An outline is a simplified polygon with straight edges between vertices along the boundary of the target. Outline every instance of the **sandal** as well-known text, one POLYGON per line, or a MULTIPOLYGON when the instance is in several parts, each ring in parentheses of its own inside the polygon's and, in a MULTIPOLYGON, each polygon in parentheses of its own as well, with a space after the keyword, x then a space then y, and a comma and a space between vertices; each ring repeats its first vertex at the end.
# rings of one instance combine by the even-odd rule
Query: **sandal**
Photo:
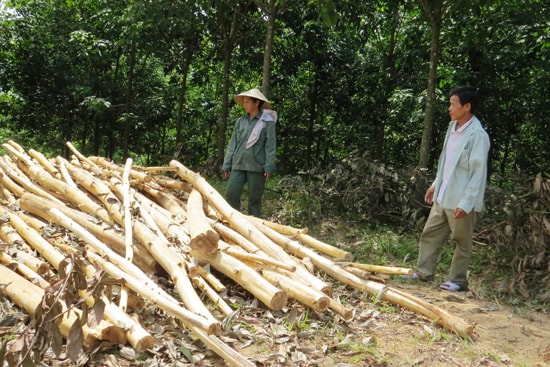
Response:
POLYGON ((442 283, 440 286, 441 289, 446 290, 453 292, 458 292, 463 290, 463 288, 459 285, 450 281, 449 281, 442 283))

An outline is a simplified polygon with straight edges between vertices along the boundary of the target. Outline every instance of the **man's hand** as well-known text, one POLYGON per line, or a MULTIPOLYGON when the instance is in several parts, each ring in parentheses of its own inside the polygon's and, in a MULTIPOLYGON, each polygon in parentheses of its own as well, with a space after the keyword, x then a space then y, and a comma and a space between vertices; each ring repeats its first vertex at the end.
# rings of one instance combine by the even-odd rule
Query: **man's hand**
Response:
POLYGON ((455 219, 459 219, 464 218, 467 214, 464 210, 460 208, 456 208, 453 214, 453 218, 455 219))
POLYGON ((224 171, 223 173, 223 177, 225 178, 229 178, 231 174, 231 172, 229 169, 228 171, 224 171))
POLYGON ((270 178, 271 177, 271 173, 267 172, 264 172, 264 176, 266 179, 266 180, 270 178))
POLYGON ((425 194, 425 195, 424 199, 427 204, 430 205, 433 203, 433 196, 435 189, 435 187, 434 186, 430 186, 427 190, 425 194))

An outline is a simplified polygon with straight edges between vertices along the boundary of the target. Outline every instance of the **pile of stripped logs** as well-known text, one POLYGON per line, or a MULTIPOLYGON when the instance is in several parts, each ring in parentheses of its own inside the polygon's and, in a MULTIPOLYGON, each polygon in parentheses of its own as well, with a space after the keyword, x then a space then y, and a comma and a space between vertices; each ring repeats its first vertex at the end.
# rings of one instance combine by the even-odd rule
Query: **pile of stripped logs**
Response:
POLYGON ((55 299, 62 316, 56 324, 60 337, 71 341, 71 333, 82 336, 82 346, 90 348, 99 340, 109 339, 121 344, 128 344, 137 350, 146 350, 154 344, 153 337, 133 318, 126 313, 127 301, 134 298, 151 303, 179 320, 192 333, 229 364, 242 367, 256 365, 221 340, 221 320, 235 311, 222 296, 225 286, 215 274, 222 274, 234 281, 271 310, 282 310, 290 298, 319 313, 329 312, 348 321, 355 311, 332 297, 332 287, 326 276, 350 287, 419 313, 463 337, 472 336, 473 326, 430 303, 370 278, 372 273, 411 274, 411 269, 353 263, 351 254, 308 235, 307 231, 245 215, 233 209, 217 191, 200 175, 174 160, 167 167, 144 167, 133 165, 131 158, 122 166, 104 158, 83 156, 71 143, 67 143, 73 154, 70 161, 61 157, 49 158, 32 149, 27 152, 15 142, 9 141, 2 146, 8 154, 0 157, 0 235, 4 242, 0 250, 0 281, 5 295, 34 318, 41 318, 45 306, 54 285, 66 281, 66 275, 76 263, 67 259, 79 258, 83 264, 84 283, 90 285, 99 272, 113 282, 96 282, 96 287, 119 287, 116 301, 102 292, 80 289, 81 304, 72 300, 55 299), (177 297, 153 280, 159 272, 167 274, 177 297), (53 225, 70 235, 71 241, 57 239, 48 235, 48 228, 53 225), (101 304, 100 320, 90 321, 93 309, 101 304), (206 295, 217 308, 216 315, 202 300, 206 295))

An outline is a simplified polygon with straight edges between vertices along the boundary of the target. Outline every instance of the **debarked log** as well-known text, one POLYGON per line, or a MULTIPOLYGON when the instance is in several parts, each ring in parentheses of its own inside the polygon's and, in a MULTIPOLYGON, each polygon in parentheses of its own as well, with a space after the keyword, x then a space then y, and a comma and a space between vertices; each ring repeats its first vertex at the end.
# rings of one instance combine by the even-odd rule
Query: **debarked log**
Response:
POLYGON ((72 203, 83 211, 96 215, 109 224, 114 222, 105 209, 96 202, 92 200, 84 193, 80 190, 75 188, 63 181, 55 178, 39 165, 34 163, 30 158, 21 153, 16 153, 16 151, 11 145, 3 144, 4 149, 8 150, 21 162, 27 167, 30 177, 34 179, 46 189, 53 193, 56 193, 72 203))
POLYGON ((413 275, 414 270, 410 268, 406 268, 390 266, 377 265, 352 262, 337 262, 338 265, 345 266, 349 266, 371 272, 376 273, 380 273, 396 275, 413 275))
POLYGON ((32 269, 22 263, 17 262, 10 256, 4 252, 0 251, 0 263, 5 265, 11 269, 16 269, 18 273, 22 274, 25 278, 29 279, 32 283, 37 285, 41 287, 41 288, 45 288, 49 286, 49 284, 43 277, 38 274, 32 269))
MULTIPOLYGON (((354 309, 332 297, 331 285, 318 271, 358 290, 376 295, 381 299, 412 310, 466 338, 474 327, 431 304, 379 283, 371 273, 390 274, 410 274, 411 270, 388 266, 352 263, 350 253, 309 236, 306 229, 298 229, 246 216, 229 206, 225 199, 198 174, 191 171, 176 161, 169 162, 171 167, 157 167, 150 170, 127 163, 126 170, 104 158, 87 158, 72 149, 78 159, 73 158, 72 164, 60 159, 49 161, 38 152, 30 151, 28 156, 19 145, 10 142, 8 151, 14 158, 0 157, 8 171, 0 170, 1 196, 13 203, 18 199, 32 212, 30 197, 39 195, 56 204, 39 209, 49 214, 36 215, 41 218, 52 216, 50 220, 78 236, 92 248, 86 247, 72 237, 70 243, 78 254, 88 256, 88 260, 119 275, 112 281, 119 282, 121 287, 130 283, 168 305, 169 313, 180 319, 185 315, 199 318, 198 322, 182 321, 195 335, 203 335, 205 343, 218 354, 229 353, 224 358, 230 365, 247 366, 251 363, 230 349, 209 333, 219 332, 208 327, 211 319, 194 307, 187 297, 196 299, 206 308, 196 292, 200 291, 214 302, 223 314, 228 315, 233 311, 216 291, 223 292, 224 285, 199 265, 206 264, 235 281, 268 307, 275 310, 283 308, 290 296, 316 312, 333 311, 347 320, 353 317, 354 309), (122 262, 124 255, 134 251, 136 266, 140 258, 134 249, 140 249, 158 264, 168 273, 183 302, 171 296, 151 278, 122 262), (66 206, 69 201, 76 207, 75 198, 86 198, 102 207, 109 216, 98 219, 66 206), (175 172, 181 179, 152 175, 163 171, 175 172), (94 226, 85 228, 77 219, 78 214, 94 226), (103 242, 110 249, 118 246, 118 251, 110 253, 96 243, 103 242), (106 240, 101 231, 114 234, 118 240, 106 240), (197 246, 197 239, 204 241, 197 246)), ((49 240, 67 253, 73 249, 64 247, 61 236, 49 240)), ((54 234, 64 233, 57 228, 39 224, 34 228, 55 229, 54 234)), ((20 267, 22 272, 44 285, 40 279, 20 267)), ((20 236, 27 240, 41 234, 33 233, 20 236)), ((13 214, 12 226, 22 217, 13 214)), ((21 226, 17 231, 22 234, 29 231, 21 226)), ((55 259, 39 250, 43 257, 49 256, 48 261, 55 259)), ((140 299, 150 299, 136 291, 140 299)), ((13 263, 6 256, 3 261, 13 263)))
MULTIPOLYGON (((65 215, 80 225, 120 255, 123 255, 125 247, 124 241, 124 237, 115 232, 113 228, 102 226, 93 222, 80 212, 71 208, 57 204, 46 199, 27 192, 21 196, 20 201, 21 208, 27 211, 45 219, 51 222, 52 218, 48 216, 48 209, 55 207, 65 215)), ((156 260, 141 246, 134 244, 134 263, 145 272, 159 274, 164 272, 156 260)))
POLYGON ((323 242, 309 235, 307 229, 297 229, 290 226, 280 224, 254 217, 250 217, 251 220, 255 220, 285 236, 297 239, 305 245, 326 255, 328 255, 336 259, 351 260, 354 256, 349 252, 339 248, 323 242))
POLYGON ((232 279, 246 289, 268 307, 272 310, 280 310, 287 305, 287 294, 282 290, 273 285, 265 279, 253 269, 237 259, 223 252, 219 251, 213 255, 209 255, 195 250, 191 250, 191 254, 200 262, 209 264, 218 271, 232 279))
POLYGON ((326 311, 330 304, 329 297, 325 294, 310 287, 305 286, 304 284, 296 281, 277 272, 265 269, 261 271, 265 278, 273 284, 284 290, 288 295, 314 310, 318 312, 322 312, 326 311))
POLYGON ((212 334, 219 331, 220 327, 218 323, 212 322, 203 317, 192 312, 184 308, 174 299, 152 286, 143 285, 142 281, 123 271, 118 267, 92 252, 87 252, 86 255, 90 261, 97 264, 115 279, 122 279, 128 287, 160 308, 177 318, 187 327, 199 327, 209 334, 212 334))
MULTIPOLYGON (((145 224, 140 221, 133 221, 133 235, 164 269, 170 276, 176 287, 181 298, 189 310, 208 319, 212 327, 218 329, 222 326, 213 316, 197 295, 186 272, 185 264, 181 256, 175 253, 168 243, 164 241, 150 228, 145 224)), ((97 179, 88 172, 76 167, 68 165, 68 169, 75 181, 97 197, 107 208, 108 212, 115 222, 124 228, 125 224, 124 216, 122 212, 122 205, 118 197, 124 197, 124 191, 123 184, 121 180, 113 176, 108 184, 103 181, 97 179)))
MULTIPOLYGON (((82 227, 73 221, 56 208, 51 208, 44 213, 37 213, 64 227, 78 236, 84 241, 92 246, 92 248, 103 256, 108 256, 111 261, 124 270, 123 274, 132 274, 132 279, 138 284, 133 289, 138 293, 146 291, 148 295, 155 294, 157 298, 169 298, 166 293, 144 274, 142 270, 132 263, 129 262, 102 243, 93 236, 82 227)), ((215 320, 210 321, 202 317, 187 310, 182 310, 179 315, 180 318, 188 317, 187 321, 205 329, 210 333, 218 331, 220 327, 220 323, 215 320)), ((36 242, 46 241, 42 237, 38 236, 36 242)), ((170 297, 172 303, 177 304, 178 302, 174 300, 170 297)), ((50 261, 50 263, 56 263, 56 261, 50 261)), ((102 261, 99 263, 103 264, 106 262, 102 261)), ((48 253, 45 248, 44 253, 48 253)))
POLYGON ((218 249, 218 243, 220 236, 210 225, 204 212, 203 207, 203 198, 199 191, 193 189, 189 195, 187 203, 187 213, 189 213, 186 224, 189 232, 190 238, 189 246, 194 250, 200 251, 206 254, 213 255, 218 249))
POLYGON ((288 264, 296 265, 296 269, 292 276, 298 280, 330 296, 332 292, 332 288, 330 284, 326 283, 309 272, 283 249, 274 243, 263 233, 255 227, 255 223, 229 205, 221 195, 202 177, 198 174, 190 170, 178 161, 172 160, 169 165, 175 168, 178 175, 183 179, 191 183, 217 211, 223 220, 228 222, 234 230, 238 231, 243 236, 252 242, 262 251, 278 260, 282 261, 288 264))

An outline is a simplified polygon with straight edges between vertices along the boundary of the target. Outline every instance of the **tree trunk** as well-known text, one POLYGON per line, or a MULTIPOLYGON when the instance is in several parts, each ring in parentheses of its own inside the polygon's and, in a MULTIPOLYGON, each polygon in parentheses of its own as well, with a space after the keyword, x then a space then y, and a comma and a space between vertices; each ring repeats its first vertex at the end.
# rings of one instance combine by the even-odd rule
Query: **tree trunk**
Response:
POLYGON ((390 113, 390 98, 395 88, 396 80, 396 65, 395 61, 396 55, 397 36, 401 19, 399 15, 400 1, 390 1, 389 18, 391 19, 391 23, 389 41, 384 57, 384 70, 383 89, 381 92, 380 116, 380 120, 377 125, 376 146, 375 156, 377 159, 384 160, 385 152, 385 133, 386 121, 390 113))
POLYGON ((176 145, 179 146, 183 143, 182 140, 183 114, 185 102, 186 89, 187 81, 189 66, 191 63, 192 56, 192 52, 191 41, 188 41, 185 55, 185 59, 183 65, 181 73, 182 77, 178 99, 178 106, 176 122, 176 145))
POLYGON ((420 150, 419 168, 428 168, 428 164, 430 156, 431 145, 433 125, 434 111, 436 99, 435 92, 437 81, 437 70, 439 57, 440 39, 440 34, 443 14, 445 10, 443 5, 444 0, 433 1, 427 0, 422 0, 423 8, 429 19, 431 31, 431 41, 430 52, 429 71, 427 89, 425 112, 421 145, 420 150))
POLYGON ((130 121, 131 106, 133 98, 133 86, 134 72, 135 62, 136 48, 133 41, 130 46, 130 50, 128 58, 127 86, 126 95, 125 107, 124 107, 126 115, 124 119, 123 151, 123 157, 124 161, 128 156, 129 152, 130 127, 131 119, 130 121))
POLYGON ((256 228, 255 224, 248 220, 247 217, 230 206, 218 192, 202 177, 189 169, 176 160, 172 160, 169 165, 176 169, 176 174, 193 185, 203 196, 207 200, 214 206, 221 217, 233 228, 250 241, 253 241, 259 249, 278 260, 284 261, 288 264, 296 265, 296 271, 291 274, 298 277, 309 286, 330 295, 332 292, 332 287, 322 280, 314 276, 305 269, 303 265, 299 265, 294 258, 274 243, 264 234, 260 230, 256 228))
POLYGON ((237 9, 234 9, 233 17, 229 34, 225 39, 224 58, 222 105, 221 117, 218 136, 217 145, 216 163, 219 167, 223 163, 226 140, 227 123, 229 111, 229 88, 230 82, 229 77, 231 66, 231 57, 239 25, 238 18, 239 13, 237 9))
POLYGON ((310 168, 315 165, 312 162, 312 152, 314 141, 314 132, 315 122, 317 119, 317 107, 319 88, 322 82, 319 80, 318 71, 320 67, 315 66, 314 75, 315 80, 311 89, 308 94, 309 94, 308 114, 307 121, 307 127, 305 149, 305 154, 304 159, 305 167, 310 168))
POLYGON ((262 92, 269 100, 270 96, 270 77, 271 63, 272 49, 275 26, 276 15, 277 11, 276 6, 276 0, 269 0, 267 7, 266 12, 268 18, 268 22, 266 35, 264 55, 263 65, 262 86, 262 92))

